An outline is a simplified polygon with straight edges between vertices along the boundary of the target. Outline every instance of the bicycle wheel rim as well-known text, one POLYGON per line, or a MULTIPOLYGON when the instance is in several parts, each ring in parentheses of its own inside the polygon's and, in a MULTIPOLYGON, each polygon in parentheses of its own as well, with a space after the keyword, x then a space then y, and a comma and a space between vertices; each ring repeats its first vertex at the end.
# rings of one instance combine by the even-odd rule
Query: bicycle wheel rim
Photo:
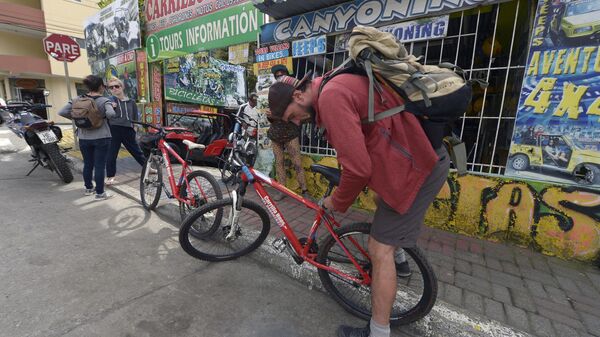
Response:
MULTIPOLYGON (((398 276, 396 297, 390 317, 390 323, 396 325, 406 324, 417 320, 423 317, 432 309, 437 293, 437 281, 431 268, 417 248, 404 249, 407 262, 412 275, 405 277, 398 276)), ((367 320, 371 315, 371 291, 370 286, 357 284, 341 277, 335 273, 320 269, 319 274, 325 287, 339 304, 353 314, 367 320)), ((345 254, 338 243, 330 236, 322 246, 319 255, 320 262, 359 278, 358 271, 345 254)), ((350 229, 341 228, 338 232, 341 240, 351 252, 363 269, 367 270, 371 274, 372 269, 370 261, 359 254, 359 250, 354 247, 350 241, 350 237, 354 238, 366 252, 369 233, 369 227, 364 224, 350 229)))
POLYGON ((224 261, 234 259, 247 254, 258 248, 267 237, 270 226, 268 214, 260 205, 244 199, 238 220, 239 228, 232 230, 230 216, 233 209, 231 197, 209 203, 193 211, 187 216, 180 229, 179 238, 182 247, 190 256, 209 261, 224 261), (230 233, 231 237, 227 238, 230 233))
POLYGON ((222 199, 222 192, 218 183, 211 174, 207 172, 198 170, 199 171, 194 171, 187 175, 186 178, 179 191, 179 197, 191 203, 189 204, 179 201, 181 220, 183 221, 190 212, 212 201, 222 199))

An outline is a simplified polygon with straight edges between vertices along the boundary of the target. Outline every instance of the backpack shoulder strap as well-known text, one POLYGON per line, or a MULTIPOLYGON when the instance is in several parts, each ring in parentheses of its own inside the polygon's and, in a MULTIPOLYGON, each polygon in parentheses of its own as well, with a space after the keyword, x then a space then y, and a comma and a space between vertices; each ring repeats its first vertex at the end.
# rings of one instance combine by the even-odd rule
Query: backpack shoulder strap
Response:
POLYGON ((393 108, 384 111, 379 113, 378 114, 373 116, 372 120, 368 117, 361 120, 362 125, 363 124, 369 124, 383 119, 394 115, 404 111, 405 109, 405 105, 400 105, 393 108))
POLYGON ((324 76, 322 81, 319 87, 318 94, 319 96, 322 91, 325 85, 334 77, 340 74, 347 73, 351 72, 349 71, 350 67, 346 67, 352 62, 352 58, 347 58, 342 64, 335 69, 324 76))

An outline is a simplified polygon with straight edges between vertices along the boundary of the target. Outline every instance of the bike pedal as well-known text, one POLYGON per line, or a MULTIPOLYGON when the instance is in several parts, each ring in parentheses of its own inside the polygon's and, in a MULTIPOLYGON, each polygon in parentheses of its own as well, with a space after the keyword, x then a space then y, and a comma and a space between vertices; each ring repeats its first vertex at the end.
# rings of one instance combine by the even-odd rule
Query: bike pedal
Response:
POLYGON ((278 251, 281 253, 283 253, 286 249, 287 245, 287 241, 285 239, 281 238, 277 238, 272 242, 272 246, 278 251))

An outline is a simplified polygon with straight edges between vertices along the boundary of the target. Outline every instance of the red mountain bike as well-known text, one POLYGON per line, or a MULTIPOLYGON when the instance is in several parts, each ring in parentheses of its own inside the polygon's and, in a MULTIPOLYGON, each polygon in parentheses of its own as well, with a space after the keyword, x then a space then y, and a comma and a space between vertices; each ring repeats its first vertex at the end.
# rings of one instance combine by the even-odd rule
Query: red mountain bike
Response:
MULTIPOLYGON (((139 122, 133 123, 157 130, 155 134, 149 134, 141 139, 146 147, 151 149, 147 161, 142 170, 140 178, 140 190, 141 202, 146 209, 151 210, 157 206, 163 189, 169 199, 177 199, 179 203, 180 214, 182 221, 191 210, 214 200, 222 200, 222 193, 218 182, 210 173, 200 170, 193 170, 187 160, 182 158, 165 140, 168 131, 161 127, 139 122), (175 179, 170 158, 173 158, 183 166, 180 175, 175 179), (166 167, 171 193, 164 182, 162 168, 166 167)), ((188 148, 187 154, 194 149, 204 149, 204 145, 195 143, 188 140, 182 141, 188 148)))
MULTIPOLYGON (((258 248, 267 237, 270 229, 269 212, 286 238, 275 240, 273 244, 281 250, 287 249, 298 265, 306 262, 316 267, 323 286, 341 306, 358 317, 369 319, 371 315, 371 265, 367 245, 370 229, 370 223, 358 223, 342 226, 321 206, 296 194, 272 179, 244 164, 243 160, 235 150, 231 167, 237 167, 238 187, 232 193, 231 197, 208 203, 193 211, 185 218, 180 229, 179 240, 182 247, 188 254, 196 258, 209 261, 227 261, 247 254, 258 248), (265 189, 265 183, 314 211, 315 215, 308 237, 299 239, 265 189), (244 197, 248 184, 252 184, 265 207, 244 197), (322 239, 317 244, 317 234, 321 225, 325 228, 322 239)), ((437 295, 437 280, 430 265, 418 247, 404 248, 406 260, 396 263, 408 263, 410 272, 397 277, 397 294, 390 319, 392 324, 399 325, 413 322, 427 315, 434 305, 437 295)), ((339 184, 340 171, 334 168, 313 164, 311 169, 330 181, 326 196, 339 184)))

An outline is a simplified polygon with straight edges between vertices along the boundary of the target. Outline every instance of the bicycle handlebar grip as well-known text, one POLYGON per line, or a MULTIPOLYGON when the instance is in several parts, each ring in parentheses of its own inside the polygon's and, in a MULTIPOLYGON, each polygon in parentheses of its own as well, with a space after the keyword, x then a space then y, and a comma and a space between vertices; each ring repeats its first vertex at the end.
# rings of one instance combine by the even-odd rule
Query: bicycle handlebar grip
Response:
POLYGON ((243 167, 242 165, 242 170, 243 172, 246 176, 249 182, 253 182, 254 180, 254 178, 252 174, 245 164, 243 167))

